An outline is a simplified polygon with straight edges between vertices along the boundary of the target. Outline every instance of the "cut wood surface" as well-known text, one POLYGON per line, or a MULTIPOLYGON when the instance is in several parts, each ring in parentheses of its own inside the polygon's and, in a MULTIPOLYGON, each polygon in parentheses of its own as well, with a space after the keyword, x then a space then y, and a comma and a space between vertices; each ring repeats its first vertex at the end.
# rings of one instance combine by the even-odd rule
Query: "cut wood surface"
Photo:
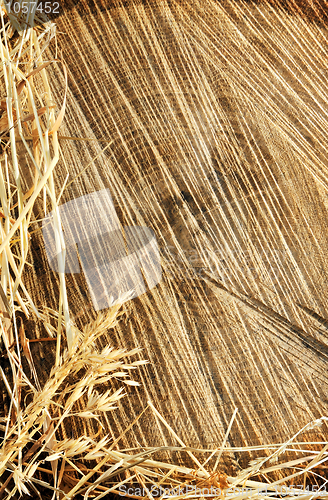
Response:
MULTIPOLYGON (((140 386, 120 402, 120 411, 109 414, 104 426, 118 436, 151 401, 186 445, 207 448, 220 447, 235 409, 239 408, 227 442, 231 447, 283 442, 311 420, 328 414, 327 379, 328 347, 328 259, 328 156, 328 85, 327 2, 216 2, 211 0, 98 2, 81 0, 75 5, 67 3, 62 16, 57 19, 58 43, 68 74, 66 116, 60 132, 64 137, 99 139, 95 141, 61 140, 62 154, 56 176, 58 194, 68 172, 70 177, 60 203, 106 188, 110 189, 121 224, 146 226, 154 230, 162 256, 163 280, 149 292, 127 303, 125 319, 108 335, 107 342, 125 348, 143 347, 141 357, 151 362, 139 370, 140 386)), ((32 235, 32 268, 26 269, 25 283, 36 303, 58 308, 59 278, 48 266, 41 231, 32 235)), ((122 438, 122 447, 178 444, 148 409, 136 426, 122 438)), ((73 318, 81 326, 95 315, 83 274, 67 275, 68 298, 73 318)), ((52 91, 60 103, 65 94, 65 76, 60 65, 50 66, 52 91)), ((29 346, 39 353, 40 371, 56 358, 52 343, 29 346)), ((98 422, 73 420, 71 432, 78 438, 85 425, 98 433, 98 422)), ((304 436, 320 442, 327 434, 325 427, 304 436)), ((33 166, 24 191, 31 189, 33 166)))

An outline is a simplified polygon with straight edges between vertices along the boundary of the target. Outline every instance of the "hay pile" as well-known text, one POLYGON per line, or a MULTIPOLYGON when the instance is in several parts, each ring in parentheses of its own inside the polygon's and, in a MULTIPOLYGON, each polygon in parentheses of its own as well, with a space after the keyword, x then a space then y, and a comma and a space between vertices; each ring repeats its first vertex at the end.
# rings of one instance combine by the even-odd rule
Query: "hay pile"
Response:
POLYGON ((327 234, 327 15, 327 3, 213 2, 138 1, 99 3, 83 0, 78 5, 67 3, 56 25, 44 19, 37 27, 14 32, 3 8, 1 39, 1 234, 1 328, 3 345, 1 372, 3 398, 0 496, 10 498, 19 493, 64 498, 100 498, 128 484, 132 497, 153 496, 146 488, 157 487, 189 489, 189 497, 202 497, 202 488, 216 487, 222 495, 238 498, 279 496, 282 483, 301 487, 287 490, 288 497, 325 497, 327 386, 327 234), (41 230, 43 217, 53 211, 57 254, 62 255, 64 240, 58 205, 104 188, 110 189, 121 224, 153 228, 162 256, 163 279, 155 289, 125 304, 125 314, 118 323, 119 303, 97 317, 83 275, 64 275, 64 262, 59 258, 59 274, 50 271, 41 230), (122 400, 122 386, 137 385, 137 378, 141 387, 132 387, 122 400), (237 485, 252 489, 242 492, 233 488, 237 485), (127 375, 140 364, 133 379, 127 375), (311 485, 322 486, 318 495, 311 485))

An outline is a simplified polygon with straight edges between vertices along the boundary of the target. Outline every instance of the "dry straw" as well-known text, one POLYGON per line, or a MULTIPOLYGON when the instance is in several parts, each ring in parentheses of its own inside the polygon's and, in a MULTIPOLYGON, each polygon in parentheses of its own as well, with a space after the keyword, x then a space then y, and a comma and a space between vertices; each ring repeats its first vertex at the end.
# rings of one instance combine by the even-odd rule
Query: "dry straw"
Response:
MULTIPOLYGON (((111 347, 99 348, 97 342, 103 333, 116 325, 120 315, 120 303, 113 304, 106 314, 102 314, 91 324, 80 330, 71 322, 65 283, 64 262, 59 256, 60 300, 58 312, 37 310, 22 281, 22 276, 29 250, 31 222, 35 200, 42 195, 49 201, 54 215, 57 254, 62 255, 65 248, 58 207, 61 193, 55 192, 54 173, 60 154, 59 129, 65 114, 66 94, 60 103, 52 95, 49 83, 49 66, 62 64, 67 85, 65 66, 61 60, 44 61, 43 54, 55 36, 55 25, 49 22, 36 29, 25 29, 15 38, 3 7, 1 13, 1 108, 0 131, 3 151, 0 172, 1 284, 0 291, 2 359, 6 360, 9 370, 0 369, 3 386, 9 397, 8 410, 1 415, 0 478, 0 498, 15 498, 25 494, 37 498, 46 498, 46 492, 54 498, 103 498, 111 492, 121 493, 130 498, 154 498, 156 489, 162 499, 173 491, 176 498, 203 498, 205 490, 216 489, 211 497, 252 498, 280 498, 283 492, 289 499, 299 498, 303 500, 326 497, 326 481, 317 471, 322 471, 328 458, 328 443, 309 443, 296 440, 299 434, 323 423, 325 418, 314 421, 284 444, 269 444, 265 447, 250 447, 232 448, 227 446, 230 430, 237 415, 235 411, 222 444, 212 450, 193 450, 184 443, 150 402, 140 416, 126 428, 124 435, 146 411, 152 413, 178 443, 179 447, 162 447, 131 451, 117 448, 123 435, 113 437, 82 436, 76 439, 62 438, 60 431, 67 420, 74 417, 99 419, 102 414, 115 409, 117 403, 124 395, 124 385, 138 385, 128 377, 130 372, 146 361, 125 361, 138 353, 139 348, 128 352, 111 347), (45 383, 41 384, 29 346, 31 340, 26 337, 23 323, 18 321, 18 312, 26 317, 36 317, 42 321, 51 338, 56 338, 56 360, 45 383), (258 459, 234 478, 219 472, 220 459, 224 453, 247 453, 251 451, 263 452, 264 458, 258 459), (166 450, 185 452, 194 464, 194 468, 157 460, 153 457, 166 450), (23 189, 22 168, 25 156, 34 167, 34 181, 26 193, 23 189), (307 477, 322 486, 318 492, 304 488, 307 477), (115 391, 107 384, 114 379, 122 386, 115 391), (270 480, 270 473, 282 472, 281 480, 270 480), (294 460, 282 461, 286 451, 295 455, 294 460), (50 324, 49 317, 56 320, 57 328, 50 324), (291 485, 304 485, 295 491, 291 485)), ((62 135, 64 140, 77 139, 62 135)))
POLYGON ((27 261, 30 237, 29 231, 35 200, 43 194, 46 208, 49 204, 53 212, 57 253, 63 255, 65 247, 58 208, 59 195, 55 191, 54 170, 59 159, 60 149, 58 132, 65 113, 66 91, 61 103, 55 102, 50 89, 48 69, 51 64, 61 64, 61 60, 43 61, 43 53, 55 36, 55 24, 47 23, 41 28, 22 30, 16 39, 11 40, 13 32, 4 8, 1 7, 1 66, 2 90, 0 130, 3 151, 0 170, 1 222, 1 334, 3 346, 2 356, 9 364, 10 372, 0 369, 2 380, 10 399, 9 409, 2 417, 2 433, 0 471, 0 498, 9 498, 28 493, 38 494, 38 486, 50 488, 58 497, 60 483, 65 480, 65 466, 77 456, 93 460, 104 454, 101 450, 109 441, 108 436, 96 442, 89 438, 57 440, 58 433, 65 421, 73 416, 98 419, 100 414, 115 409, 115 403, 124 396, 124 385, 138 385, 129 378, 129 371, 144 363, 141 359, 127 364, 124 358, 137 354, 139 349, 127 352, 109 347, 99 350, 96 342, 104 332, 116 325, 121 303, 114 304, 106 315, 100 315, 93 324, 80 331, 72 324, 68 306, 63 259, 59 256, 60 294, 59 313, 51 313, 57 320, 57 330, 47 320, 51 311, 37 311, 22 281, 22 274, 27 261), (56 361, 45 384, 41 386, 24 328, 17 318, 17 311, 41 319, 51 337, 57 337, 56 361), (23 191, 24 180, 22 174, 26 156, 34 167, 34 180, 27 192, 23 191), (103 389, 112 378, 122 382, 121 388, 115 391, 103 389), (22 356, 26 357, 30 373, 24 372, 22 356), (46 481, 35 478, 42 470, 46 470, 46 481), (83 409, 77 408, 76 401, 84 401, 83 409), (45 461, 51 464, 50 468, 40 466, 45 461), (49 471, 54 478, 49 482, 49 471), (66 337, 63 345, 62 330, 66 337))

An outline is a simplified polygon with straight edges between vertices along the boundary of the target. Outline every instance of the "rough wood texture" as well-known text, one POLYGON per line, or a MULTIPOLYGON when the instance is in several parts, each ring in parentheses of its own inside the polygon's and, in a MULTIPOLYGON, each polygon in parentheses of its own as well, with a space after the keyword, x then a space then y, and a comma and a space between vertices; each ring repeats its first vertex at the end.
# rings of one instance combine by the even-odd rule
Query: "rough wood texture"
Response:
MULTIPOLYGON (((327 3, 285 3, 282 9, 272 2, 215 2, 210 0, 102 2, 81 1, 76 5, 67 4, 64 14, 58 20, 58 43, 69 72, 69 90, 66 119, 61 134, 114 141, 64 192, 63 202, 103 188, 110 188, 121 223, 145 225, 154 229, 163 257, 163 279, 156 288, 127 304, 127 317, 107 339, 120 347, 142 346, 150 364, 140 369, 141 389, 129 389, 129 397, 122 402, 122 410, 109 415, 107 423, 115 434, 124 430, 150 399, 185 443, 197 447, 219 447, 235 408, 239 410, 229 438, 230 445, 250 445, 284 441, 311 420, 327 413, 328 316, 327 311, 327 141, 327 3)), ((41 235, 34 235, 34 271, 27 276, 36 302, 55 305, 58 298, 58 279, 47 265, 41 235)), ((57 179, 59 187, 69 171, 71 180, 105 147, 106 143, 62 141, 64 153, 57 179)), ((149 411, 121 442, 124 446, 176 444, 157 424, 149 411)), ((67 277, 72 316, 79 322, 87 322, 94 314, 82 274, 67 277)), ((54 66, 52 83, 57 96, 63 95, 63 75, 54 66)), ((52 356, 49 346, 34 346, 48 362, 52 356)), ((318 441, 323 437, 318 430, 312 437, 318 441)), ((74 423, 72 431, 78 433, 82 430, 74 423)))

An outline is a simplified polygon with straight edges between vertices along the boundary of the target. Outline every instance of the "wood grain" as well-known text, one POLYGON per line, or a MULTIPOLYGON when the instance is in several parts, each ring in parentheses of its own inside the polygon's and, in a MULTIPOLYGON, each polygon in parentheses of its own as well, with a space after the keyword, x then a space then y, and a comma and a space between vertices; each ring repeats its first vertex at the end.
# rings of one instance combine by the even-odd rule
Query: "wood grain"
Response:
MULTIPOLYGON (((139 370, 141 389, 131 389, 118 411, 110 413, 104 426, 117 436, 151 401, 185 443, 193 447, 217 447, 221 443, 235 408, 239 411, 227 442, 234 446, 283 442, 308 422, 327 413, 327 302, 328 243, 327 238, 327 63, 326 22, 321 10, 316 10, 319 21, 294 10, 280 10, 265 2, 164 1, 98 2, 82 0, 76 5, 71 4, 58 20, 58 43, 68 70, 67 112, 61 135, 112 140, 112 145, 63 193, 63 202, 103 188, 110 188, 121 224, 146 226, 154 229, 163 258, 163 279, 157 287, 128 304, 126 317, 105 341, 128 348, 140 345, 150 364, 139 370)), ((48 268, 41 235, 34 235, 34 271, 25 277, 36 301, 55 306, 58 299, 58 277, 48 268)), ((71 180, 105 147, 103 143, 63 141, 64 158, 57 173, 58 192, 68 170, 71 180)), ((176 444, 149 411, 122 440, 122 447, 176 444)), ((81 325, 94 317, 83 275, 72 275, 66 277, 73 316, 81 325)), ((61 68, 51 67, 53 91, 62 96, 65 86, 61 68)), ((72 422, 72 433, 80 434, 85 426, 99 430, 95 422, 72 422)), ((307 435, 318 441, 327 434, 324 428, 307 435)), ((230 470, 236 455, 224 460, 230 470)), ((41 358, 47 355, 41 350, 51 346, 39 346, 41 358)))

